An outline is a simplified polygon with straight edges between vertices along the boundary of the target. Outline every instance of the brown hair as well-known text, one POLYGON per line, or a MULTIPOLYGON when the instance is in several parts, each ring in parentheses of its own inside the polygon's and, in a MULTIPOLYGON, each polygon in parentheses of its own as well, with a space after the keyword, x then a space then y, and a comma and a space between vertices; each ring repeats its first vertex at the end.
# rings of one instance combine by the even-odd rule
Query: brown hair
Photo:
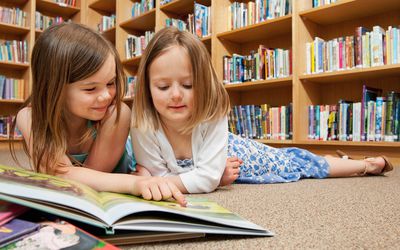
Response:
POLYGON ((194 128, 202 122, 219 119, 227 114, 230 108, 229 97, 221 81, 218 80, 217 75, 211 61, 210 56, 206 48, 200 40, 190 33, 185 31, 181 31, 174 27, 168 27, 157 32, 148 45, 142 57, 138 71, 135 92, 134 104, 132 110, 132 126, 138 128, 143 131, 150 130, 157 130, 159 125, 160 119, 152 101, 149 84, 149 68, 154 60, 163 53, 174 46, 179 46, 185 49, 190 58, 192 69, 192 83, 194 95, 194 105, 193 113, 182 132, 187 133, 191 132, 194 128))
MULTIPOLYGON (((115 104, 117 112, 117 122, 120 115, 121 105, 125 85, 125 81, 120 60, 117 52, 113 45, 106 40, 102 35, 83 25, 72 23, 63 23, 49 28, 40 35, 33 48, 31 61, 32 79, 32 92, 22 107, 31 106, 31 131, 32 151, 29 155, 26 142, 23 147, 31 159, 35 170, 39 172, 54 173, 60 165, 59 160, 67 151, 67 144, 65 98, 65 91, 66 85, 89 77, 99 70, 110 54, 114 56, 116 67, 116 91, 115 104)), ((11 145, 14 160, 16 160, 14 149, 11 145)), ((83 137, 90 133, 90 127, 83 137)))

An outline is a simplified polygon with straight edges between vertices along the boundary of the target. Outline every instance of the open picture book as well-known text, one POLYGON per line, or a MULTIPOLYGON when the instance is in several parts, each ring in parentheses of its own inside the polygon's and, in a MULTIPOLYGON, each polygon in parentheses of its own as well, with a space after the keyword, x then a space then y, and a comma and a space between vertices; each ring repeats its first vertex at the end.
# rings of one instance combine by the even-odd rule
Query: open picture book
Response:
POLYGON ((107 234, 114 234, 121 230, 137 231, 176 232, 239 235, 272 236, 273 233, 228 211, 214 202, 201 198, 187 197, 188 207, 182 207, 174 201, 148 201, 131 195, 106 192, 98 192, 87 186, 70 180, 25 170, 20 168, 10 167, 0 165, 0 200, 11 202, 59 216, 71 219, 100 228, 104 228, 107 234))

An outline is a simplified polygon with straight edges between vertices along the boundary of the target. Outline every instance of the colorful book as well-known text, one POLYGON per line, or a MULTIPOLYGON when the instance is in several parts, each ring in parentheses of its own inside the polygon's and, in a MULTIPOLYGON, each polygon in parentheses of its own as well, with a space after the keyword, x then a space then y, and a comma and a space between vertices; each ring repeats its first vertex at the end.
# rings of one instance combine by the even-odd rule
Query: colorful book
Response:
POLYGON ((4 248, 8 250, 19 249, 76 249, 117 250, 118 248, 67 222, 62 220, 50 221, 41 222, 40 224, 36 223, 26 222, 36 226, 34 230, 36 232, 29 234, 24 234, 22 237, 15 241, 7 243, 4 248))
POLYGON ((109 234, 115 234, 118 230, 145 231, 202 233, 239 235, 272 236, 273 233, 255 224, 244 219, 213 202, 202 198, 187 197, 188 205, 183 207, 173 201, 148 201, 131 195, 106 192, 98 192, 87 186, 73 181, 53 176, 37 173, 19 168, 4 166, 0 165, 0 200, 4 200, 74 220, 104 229, 109 234))
MULTIPOLYGON (((18 240, 23 236, 28 234, 38 229, 39 228, 39 224, 19 219, 14 219, 0 227, 0 248, 2 249, 7 245, 18 240)), ((10 249, 7 246, 6 249, 10 249)))
POLYGON ((26 207, 11 203, 4 201, 0 201, 0 226, 4 225, 5 224, 16 217, 28 210, 28 208, 26 207))

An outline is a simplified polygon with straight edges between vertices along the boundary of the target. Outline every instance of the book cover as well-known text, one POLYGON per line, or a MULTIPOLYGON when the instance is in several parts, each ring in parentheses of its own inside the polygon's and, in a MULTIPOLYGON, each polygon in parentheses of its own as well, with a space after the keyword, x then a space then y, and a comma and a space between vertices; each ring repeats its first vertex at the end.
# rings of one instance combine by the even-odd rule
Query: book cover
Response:
POLYGON ((16 241, 9 243, 4 246, 6 250, 29 249, 94 249, 115 250, 120 249, 106 242, 63 220, 57 221, 46 221, 39 223, 41 224, 34 223, 37 227, 41 226, 36 232, 24 236, 16 241))
POLYGON ((37 173, 19 168, 0 165, 0 200, 5 200, 59 216, 72 219, 105 229, 107 233, 114 234, 116 230, 132 230, 174 232, 186 232, 219 234, 273 236, 271 232, 255 224, 244 219, 213 202, 205 199, 192 197, 187 198, 188 203, 187 207, 182 207, 174 201, 148 201, 131 195, 106 192, 98 192, 87 186, 73 181, 53 176, 37 173))
POLYGON ((39 224, 19 219, 14 219, 0 227, 0 248, 2 248, 10 243, 15 241, 19 239, 21 237, 34 231, 38 229, 39 225, 39 224))
POLYGON ((26 207, 11 203, 4 201, 0 201, 0 226, 4 225, 5 224, 16 217, 28 210, 28 208, 26 207))

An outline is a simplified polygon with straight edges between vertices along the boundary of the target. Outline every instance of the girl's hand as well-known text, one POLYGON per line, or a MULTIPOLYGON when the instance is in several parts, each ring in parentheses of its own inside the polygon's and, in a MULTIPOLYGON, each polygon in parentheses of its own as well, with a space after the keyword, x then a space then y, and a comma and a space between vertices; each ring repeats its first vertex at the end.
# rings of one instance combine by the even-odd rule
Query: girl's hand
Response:
POLYGON ((228 158, 226 162, 226 167, 224 171, 223 175, 221 178, 219 186, 224 186, 228 185, 232 183, 238 178, 240 169, 240 165, 244 162, 242 160, 236 157, 230 157, 232 158, 228 158))
POLYGON ((133 189, 132 194, 136 196, 141 196, 147 200, 156 200, 154 201, 167 200, 173 197, 181 206, 185 207, 187 203, 185 198, 181 191, 177 188, 175 184, 166 178, 162 177, 149 177, 137 177, 136 181, 135 181, 133 189))
POLYGON ((151 176, 151 173, 144 167, 138 164, 136 166, 136 171, 131 173, 132 174, 138 176, 151 176))

